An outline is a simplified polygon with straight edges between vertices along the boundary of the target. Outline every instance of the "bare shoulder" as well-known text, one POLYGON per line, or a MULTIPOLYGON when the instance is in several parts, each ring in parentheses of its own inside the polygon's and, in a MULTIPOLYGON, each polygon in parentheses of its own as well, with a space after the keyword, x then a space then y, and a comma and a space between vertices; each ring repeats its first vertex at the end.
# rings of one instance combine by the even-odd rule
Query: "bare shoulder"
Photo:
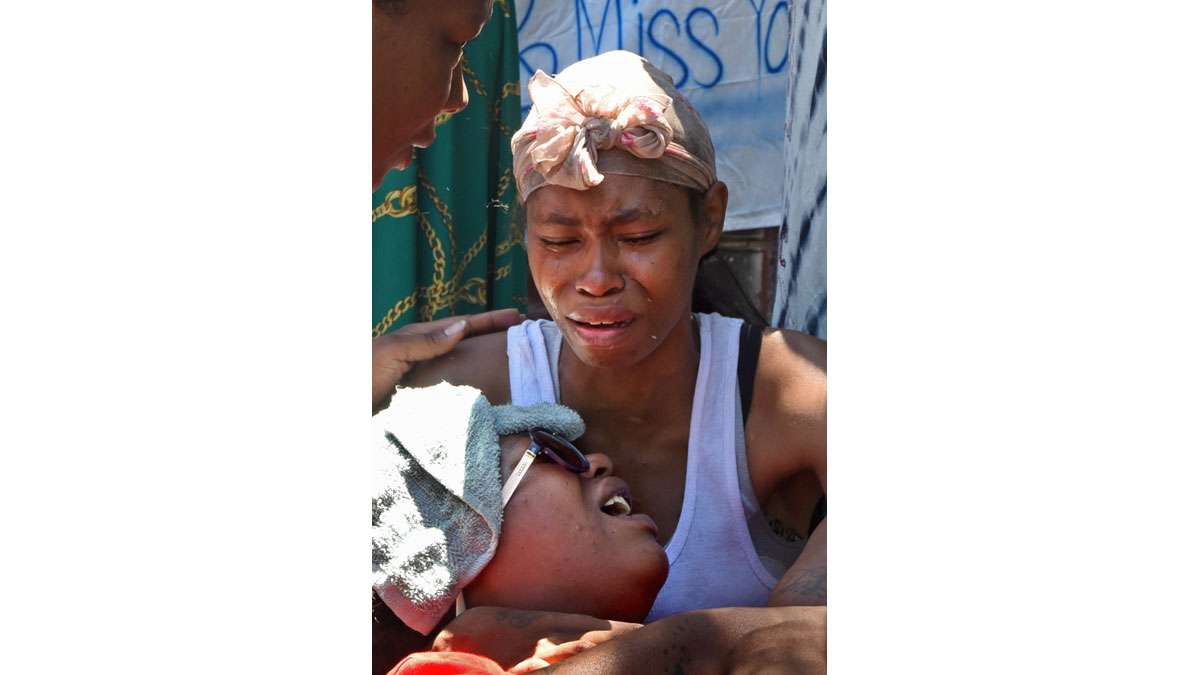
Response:
POLYGON ((826 342, 822 339, 797 331, 784 329, 769 329, 764 332, 756 385, 762 382, 782 381, 786 382, 800 380, 799 384, 807 382, 819 386, 824 390, 826 365, 826 342))
POLYGON ((433 385, 443 381, 463 385, 469 385, 479 388, 492 404, 508 403, 511 398, 509 389, 506 330, 468 338, 459 343, 453 350, 442 356, 416 365, 405 378, 403 385, 416 387, 433 385))
POLYGON ((807 415, 820 411, 823 420, 826 398, 826 341, 797 331, 780 329, 764 333, 758 368, 755 380, 755 402, 759 402, 758 391, 764 392, 764 408, 778 408, 777 413, 791 415, 807 415))
POLYGON ((756 484, 770 485, 786 480, 800 471, 814 471, 823 484, 825 470, 827 399, 826 370, 826 344, 824 340, 792 330, 771 330, 764 334, 756 376, 751 411, 746 430, 748 459, 756 484))

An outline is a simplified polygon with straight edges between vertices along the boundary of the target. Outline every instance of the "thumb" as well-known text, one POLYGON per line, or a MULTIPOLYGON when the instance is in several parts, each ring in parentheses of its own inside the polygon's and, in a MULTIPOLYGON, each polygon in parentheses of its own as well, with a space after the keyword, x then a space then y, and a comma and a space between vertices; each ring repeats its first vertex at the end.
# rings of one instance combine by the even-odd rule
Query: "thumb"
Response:
POLYGON ((430 358, 441 355, 453 349, 467 334, 466 328, 468 324, 467 319, 460 319, 441 330, 436 330, 426 334, 426 339, 432 353, 422 358, 430 358))

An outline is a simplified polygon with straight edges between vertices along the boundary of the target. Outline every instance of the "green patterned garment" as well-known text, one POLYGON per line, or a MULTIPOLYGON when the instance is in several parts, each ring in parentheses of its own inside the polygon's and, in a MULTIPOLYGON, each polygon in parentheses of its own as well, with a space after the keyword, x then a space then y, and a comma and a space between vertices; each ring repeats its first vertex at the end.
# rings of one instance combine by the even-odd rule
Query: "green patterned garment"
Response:
POLYGON ((515 19, 512 0, 496 0, 491 18, 479 37, 465 46, 463 71, 470 97, 468 107, 454 116, 437 119, 437 139, 429 149, 415 149, 412 165, 403 171, 389 170, 373 197, 373 336, 379 336, 407 323, 510 307, 525 310, 527 265, 521 229, 515 217, 515 190, 512 178, 511 135, 520 125, 520 100, 515 19))

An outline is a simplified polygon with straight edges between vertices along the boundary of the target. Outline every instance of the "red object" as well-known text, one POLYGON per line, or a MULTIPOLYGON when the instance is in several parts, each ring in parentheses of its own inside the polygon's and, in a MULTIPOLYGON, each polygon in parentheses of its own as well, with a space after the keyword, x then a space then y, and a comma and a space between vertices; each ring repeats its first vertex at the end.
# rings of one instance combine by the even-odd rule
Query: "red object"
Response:
POLYGON ((505 671, 494 661, 486 657, 460 652, 420 652, 409 655, 393 668, 387 675, 505 675, 505 671))

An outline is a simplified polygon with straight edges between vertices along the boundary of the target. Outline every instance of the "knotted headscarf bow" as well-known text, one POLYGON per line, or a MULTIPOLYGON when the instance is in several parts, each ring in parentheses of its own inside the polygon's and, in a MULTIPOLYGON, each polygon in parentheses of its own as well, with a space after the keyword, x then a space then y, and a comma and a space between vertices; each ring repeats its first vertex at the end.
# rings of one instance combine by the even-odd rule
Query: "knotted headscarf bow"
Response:
POLYGON ((617 144, 636 156, 648 159, 659 158, 672 138, 672 130, 663 113, 673 100, 665 95, 627 95, 607 86, 585 89, 574 96, 539 69, 529 82, 528 89, 537 114, 530 114, 518 134, 528 147, 528 152, 519 155, 526 165, 530 161, 549 183, 582 190, 599 185, 604 177, 596 168, 597 151, 611 149, 617 144))
POLYGON ((537 188, 547 183, 584 191, 602 183, 605 173, 636 175, 705 191, 715 182, 715 156, 704 123, 673 85, 669 77, 637 55, 623 51, 612 51, 575 63, 553 78, 539 69, 527 84, 533 105, 528 116, 511 141, 519 195, 523 202, 537 188))

